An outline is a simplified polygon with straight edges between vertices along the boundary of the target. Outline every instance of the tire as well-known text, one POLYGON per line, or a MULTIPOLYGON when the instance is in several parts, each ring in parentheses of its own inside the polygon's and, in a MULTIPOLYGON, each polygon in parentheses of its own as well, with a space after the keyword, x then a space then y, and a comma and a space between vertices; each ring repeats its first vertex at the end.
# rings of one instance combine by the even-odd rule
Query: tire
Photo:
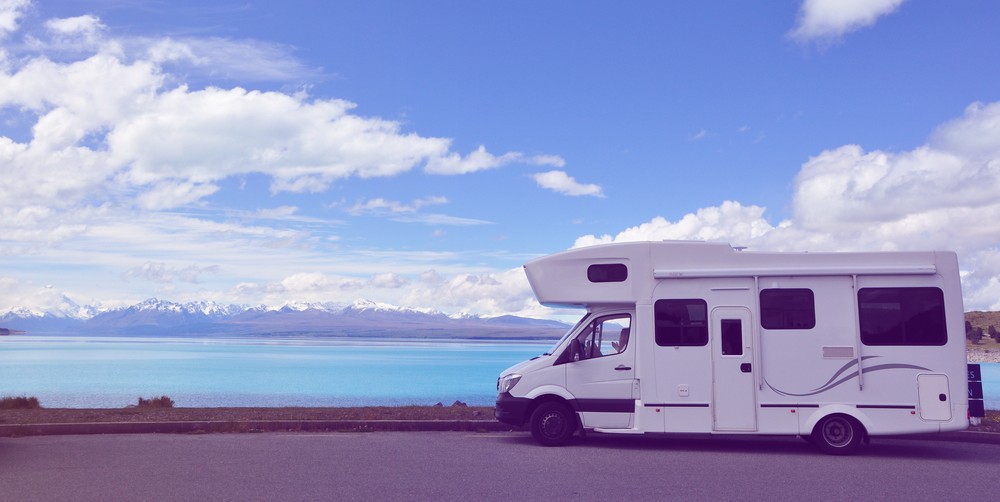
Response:
POLYGON ((855 453, 862 443, 865 433, 863 426, 853 418, 846 415, 835 414, 822 418, 813 430, 812 441, 822 452, 833 455, 849 455, 855 453))
POLYGON ((569 407, 559 402, 547 402, 539 404, 530 417, 530 427, 532 435, 537 442, 545 446, 561 446, 567 444, 576 430, 576 416, 569 407))

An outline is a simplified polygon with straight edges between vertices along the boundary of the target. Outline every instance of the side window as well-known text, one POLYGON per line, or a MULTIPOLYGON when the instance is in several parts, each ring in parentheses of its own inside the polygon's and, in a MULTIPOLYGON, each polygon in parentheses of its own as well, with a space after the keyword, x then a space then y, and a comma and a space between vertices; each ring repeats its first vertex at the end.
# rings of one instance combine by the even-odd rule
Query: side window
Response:
POLYGON ((814 293, 811 289, 798 288, 794 289, 765 289, 760 291, 761 326, 765 329, 781 330, 798 329, 811 329, 815 327, 816 319, 814 293))
POLYGON ((940 346, 947 342, 947 333, 943 294, 939 288, 929 287, 915 287, 913 288, 863 288, 858 291, 859 321, 862 343, 869 346, 886 345, 940 346))
POLYGON ((666 299, 656 301, 654 305, 655 339, 657 344, 661 346, 705 346, 708 342, 707 302, 700 299, 666 299))
POLYGON ((599 317, 586 326, 575 338, 570 347, 573 354, 572 360, 584 360, 617 354, 625 351, 629 343, 631 330, 631 316, 627 314, 614 315, 599 317))

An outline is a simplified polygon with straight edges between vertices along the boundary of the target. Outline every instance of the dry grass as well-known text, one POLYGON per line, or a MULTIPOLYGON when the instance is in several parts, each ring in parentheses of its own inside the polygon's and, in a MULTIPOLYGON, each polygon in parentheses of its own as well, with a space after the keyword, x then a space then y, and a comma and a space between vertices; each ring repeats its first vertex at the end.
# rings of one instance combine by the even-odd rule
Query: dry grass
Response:
POLYGON ((986 417, 982 418, 982 423, 978 426, 970 428, 970 430, 986 432, 1000 433, 1000 411, 986 410, 986 417))
POLYGON ((133 422, 202 421, 296 421, 316 420, 333 421, 408 420, 493 420, 493 407, 445 406, 407 406, 399 407, 304 408, 295 407, 283 408, 161 408, 137 407, 106 409, 68 409, 45 408, 29 410, 12 410, 0 414, 0 423, 14 424, 66 423, 133 422))
POLYGON ((26 397, 23 396, 19 397, 6 397, 0 398, 0 409, 7 410, 29 410, 41 408, 39 400, 35 397, 26 397))
POLYGON ((147 399, 140 397, 138 399, 137 408, 173 408, 175 403, 172 399, 165 395, 159 397, 147 399))

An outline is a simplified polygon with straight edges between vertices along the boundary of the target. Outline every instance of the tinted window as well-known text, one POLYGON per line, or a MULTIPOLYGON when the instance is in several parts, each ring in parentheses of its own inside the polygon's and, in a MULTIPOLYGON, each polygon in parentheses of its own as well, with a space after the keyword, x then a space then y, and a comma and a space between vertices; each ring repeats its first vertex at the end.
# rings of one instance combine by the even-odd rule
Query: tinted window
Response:
POLYGON ((589 266, 587 271, 588 279, 592 282, 598 283, 609 282, 623 282, 627 280, 628 272, 626 265, 622 264, 599 264, 589 266))
POLYGON ((944 345, 947 340, 943 293, 939 288, 863 288, 858 293, 860 330, 862 343, 866 345, 944 345))
POLYGON ((742 321, 738 319, 721 319, 721 347, 722 355, 730 355, 734 356, 743 355, 742 321))
POLYGON ((654 305, 655 333, 656 343, 661 346, 703 346, 708 344, 707 304, 704 300, 696 299, 675 299, 673 300, 657 300, 654 305))
POLYGON ((808 289, 765 289, 760 292, 761 326, 766 329, 812 329, 815 325, 815 306, 813 290, 808 289))

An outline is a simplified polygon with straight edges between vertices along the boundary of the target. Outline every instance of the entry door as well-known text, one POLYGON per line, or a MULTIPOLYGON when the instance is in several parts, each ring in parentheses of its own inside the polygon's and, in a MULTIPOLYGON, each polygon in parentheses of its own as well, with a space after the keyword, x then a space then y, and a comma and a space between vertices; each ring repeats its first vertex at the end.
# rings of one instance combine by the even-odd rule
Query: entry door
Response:
POLYGON ((586 428, 628 428, 632 425, 635 401, 633 395, 635 376, 635 340, 630 335, 632 325, 630 313, 599 316, 581 329, 569 349, 574 352, 571 362, 566 363, 567 389, 574 395, 576 406, 586 428))
POLYGON ((712 310, 713 389, 713 403, 714 429, 720 431, 753 431, 757 429, 756 416, 756 387, 754 375, 753 339, 752 334, 751 314, 748 309, 737 307, 721 307, 712 310))

